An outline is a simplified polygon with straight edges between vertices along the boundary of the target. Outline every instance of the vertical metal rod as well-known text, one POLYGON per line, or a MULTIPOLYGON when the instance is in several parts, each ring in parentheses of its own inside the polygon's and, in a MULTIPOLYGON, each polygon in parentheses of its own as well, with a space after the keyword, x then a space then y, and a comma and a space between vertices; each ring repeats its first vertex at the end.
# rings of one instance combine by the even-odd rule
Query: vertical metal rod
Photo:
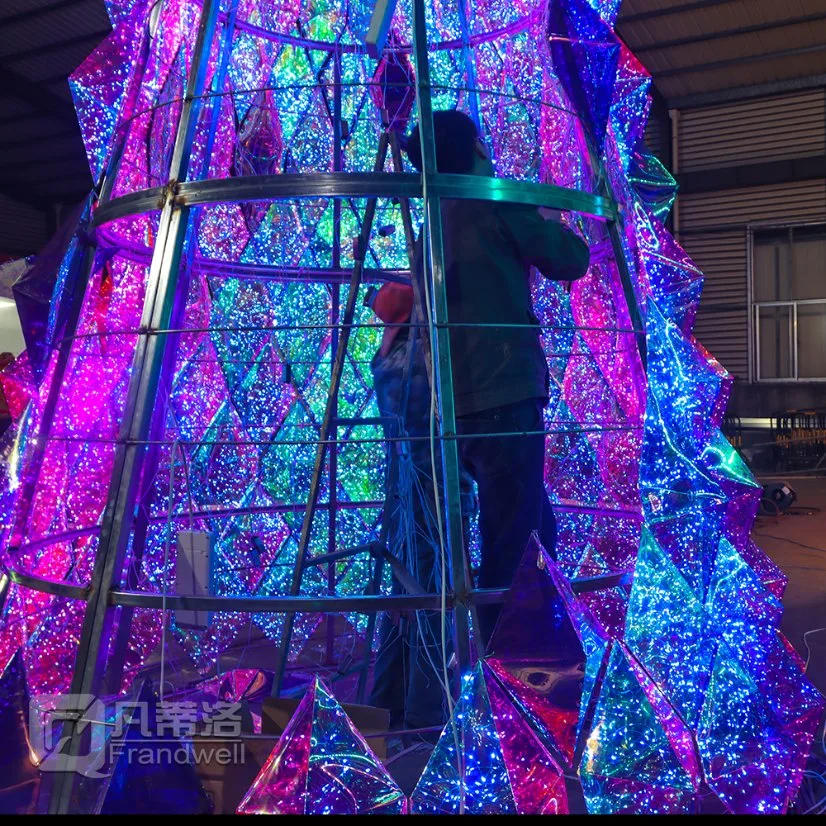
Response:
MULTIPOLYGON (((342 171, 342 97, 341 74, 341 53, 336 51, 333 61, 333 109, 332 116, 333 138, 333 168, 336 173, 342 171)), ((328 472, 328 536, 327 551, 330 555, 336 550, 338 445, 332 445, 330 450, 328 472)), ((331 323, 332 327, 331 344, 331 383, 333 379, 332 370, 338 355, 339 341, 340 287, 338 283, 330 282, 329 287, 331 294, 331 323)), ((339 271, 341 263, 341 199, 335 198, 333 202, 333 230, 332 263, 333 269, 339 271)), ((330 665, 334 660, 335 625, 336 615, 327 615, 326 620, 326 661, 330 665)), ((327 588, 330 595, 335 594, 336 576, 336 564, 333 560, 327 567, 327 588)), ((338 436, 338 395, 332 400, 332 414, 334 431, 338 436)))
MULTIPOLYGON (((774 372, 776 378, 782 378, 781 339, 781 315, 779 307, 773 305, 771 313, 774 323, 774 372)), ((775 247, 775 257, 774 277, 775 285, 774 296, 775 300, 780 299, 779 284, 780 262, 780 252, 779 247, 775 247)))
POLYGON ((612 246, 615 262, 619 273, 627 308, 629 313, 632 329, 636 330, 635 337, 643 371, 647 371, 647 348, 646 325, 638 301, 632 278, 628 268, 620 236, 619 217, 607 223, 607 229, 612 246))
MULTIPOLYGON (((356 702, 362 705, 365 701, 366 695, 367 679, 371 660, 372 646, 377 617, 375 612, 368 615, 368 622, 365 634, 365 654, 360 668, 356 692, 356 702)), ((379 592, 383 574, 384 560, 380 557, 376 559, 369 594, 375 594, 379 592)), ((381 533, 380 544, 385 544, 387 533, 383 524, 381 533)))
POLYGON ((746 246, 747 268, 746 298, 747 310, 747 332, 748 348, 747 353, 748 363, 748 384, 755 382, 754 352, 755 344, 753 316, 754 312, 753 305, 753 275, 754 271, 753 248, 753 232, 751 227, 747 227, 745 240, 746 246))
MULTIPOLYGON (((359 675, 355 701, 362 704, 365 700, 367 681, 376 626, 378 619, 374 612, 368 615, 365 633, 365 652, 359 675)), ((415 264, 415 238, 409 202, 407 198, 400 198, 399 203, 411 277, 415 293, 417 289, 417 280, 413 275, 415 264)), ((399 414, 403 416, 407 406, 413 370, 413 361, 416 347, 423 343, 418 340, 418 331, 413 327, 409 333, 407 358, 399 409, 399 414)), ((388 132, 393 168, 396 173, 403 173, 403 165, 397 132, 388 132)), ((378 593, 381 586, 384 564, 384 559, 380 557, 376 559, 370 593, 378 593)), ((380 546, 386 546, 389 532, 388 516, 385 509, 383 513, 379 542, 380 546)), ((410 321, 417 319, 417 310, 424 305, 414 300, 414 312, 410 321)), ((386 128, 389 120, 384 111, 381 118, 386 128)), ((421 339, 426 340, 424 333, 421 339)))
MULTIPOLYGON (((399 201, 409 267, 411 274, 411 283, 416 280, 412 277, 415 264, 415 247, 416 241, 409 200, 401 197, 399 201)), ((401 174, 404 170, 400 144, 397 132, 393 131, 389 133, 390 149, 394 172, 401 174)), ((417 286, 414 284, 414 291, 417 286)))
MULTIPOLYGON (((216 0, 204 0, 185 97, 181 110, 169 173, 169 186, 161 214, 148 278, 140 327, 142 333, 136 344, 108 497, 102 520, 99 544, 90 584, 90 597, 86 607, 70 690, 73 695, 99 695, 113 629, 114 609, 109 606, 109 593, 122 569, 134 515, 134 506, 144 454, 144 442, 149 432, 167 337, 156 332, 167 329, 178 289, 186 296, 186 284, 179 284, 179 267, 189 216, 189 208, 176 202, 173 196, 174 186, 187 175, 193 137, 207 70, 210 46, 220 3, 216 0)), ((50 813, 67 813, 71 806, 74 773, 62 772, 57 774, 49 805, 50 813)), ((62 734, 69 744, 68 757, 80 754, 82 733, 77 720, 67 720, 62 734)))
MULTIPOLYGON (((671 125, 671 151, 672 167, 670 171, 675 178, 680 170, 680 154, 679 149, 680 145, 679 138, 680 110, 676 109, 669 109, 668 113, 671 125)), ((679 243, 680 239, 680 195, 676 194, 671 210, 672 232, 675 240, 679 243)))
POLYGON ((791 345, 792 375, 795 380, 799 379, 798 346, 798 306, 797 302, 793 302, 791 306, 791 321, 790 325, 791 335, 791 345))
MULTIPOLYGON (((421 285, 415 271, 415 254, 416 240, 410 205, 408 199, 400 199, 400 206, 409 262, 411 281, 414 292, 414 309, 412 320, 418 323, 424 319, 418 316, 425 310, 425 301, 421 291, 421 285)), ((428 379, 432 388, 433 376, 432 354, 430 340, 425 328, 419 327, 417 332, 413 333, 418 336, 423 352, 428 379)), ((398 136, 394 131, 390 135, 390 146, 393 160, 394 170, 399 173, 403 172, 403 161, 398 136)))
MULTIPOLYGON (((150 434, 150 442, 144 461, 143 484, 138 496, 132 547, 132 563, 128 569, 126 588, 137 589, 137 568, 141 563, 149 527, 149 516, 155 497, 155 479, 166 422, 167 405, 158 403, 154 411, 150 434)), ((232 0, 232 6, 222 31, 221 60, 213 78, 209 129, 198 179, 208 178, 209 164, 221 111, 222 91, 228 67, 234 33, 236 12, 239 0, 232 0)), ((121 684, 135 608, 123 605, 119 612, 116 630, 106 674, 106 693, 118 693, 121 684)), ((172 392, 179 333, 168 334, 161 376, 170 378, 165 398, 170 399, 172 392)), ((180 290, 171 319, 172 328, 179 329, 183 327, 187 295, 180 290)), ((187 275, 191 274, 195 247, 189 246, 186 265, 187 275)), ((174 464, 174 455, 170 454, 170 462, 174 464)), ((198 224, 199 213, 195 218, 194 225, 198 224)), ((193 228, 193 232, 197 237, 197 229, 193 228)))
MULTIPOLYGON (((300 591, 303 572, 311 534, 313 519, 317 507, 329 436, 334 424, 332 414, 337 397, 344 366, 344 360, 352 327, 357 299, 377 204, 377 198, 370 198, 367 202, 343 315, 340 326, 340 338, 331 376, 324 418, 321 424, 315 460, 304 518, 300 535, 290 591, 290 595, 297 595, 300 591)), ((290 613, 285 619, 279 644, 272 695, 278 697, 285 672, 295 615, 290 613)), ((386 132, 382 132, 373 172, 379 172, 383 170, 388 148, 388 137, 386 132)))
POLYGON ((478 97, 479 97, 476 75, 471 52, 470 19, 468 12, 467 0, 458 0, 458 11, 460 24, 462 32, 462 53, 467 75, 467 87, 470 91, 469 96, 470 114, 475 123, 480 134, 482 134, 482 122, 480 117, 478 97))
POLYGON ((755 381, 759 382, 761 378, 761 350, 760 345, 761 341, 760 336, 760 307, 756 303, 754 307, 755 325, 755 381))
MULTIPOLYGON (((330 445, 328 469, 328 523, 327 554, 333 554, 336 549, 337 495, 338 444, 330 445)), ((326 616, 326 663, 331 664, 334 659, 335 620, 337 616, 332 614, 326 616)), ((340 312, 340 293, 338 284, 330 283, 331 299, 331 326, 338 325, 340 312)), ((340 344, 338 326, 333 326, 331 338, 331 383, 333 379, 332 373, 337 357, 340 344)), ((332 560, 327 567, 327 590, 330 595, 335 594, 336 576, 336 563, 332 560)), ((332 430, 338 438, 338 400, 337 394, 331 405, 332 430)))
MULTIPOLYGON (((440 198, 431 194, 430 181, 437 170, 426 31, 424 0, 413 0, 413 51, 417 78, 416 91, 422 152, 422 178, 425 219, 425 238, 427 254, 423 255, 425 280, 430 286, 433 316, 436 324, 435 343, 434 379, 440 408, 441 442, 447 547, 449 555, 455 601, 454 620, 455 649, 458 664, 456 684, 471 666, 468 605, 469 577, 464 550, 459 477, 459 469, 449 332, 440 198)), ((432 307, 425 307, 429 318, 432 307)))
MULTIPOLYGON (((786 369, 789 374, 788 378, 795 378, 794 332, 794 320, 795 314, 794 309, 791 305, 787 305, 788 311, 788 352, 786 362, 786 369)), ((794 248, 793 227, 789 227, 788 232, 788 240, 786 256, 786 261, 787 273, 793 278, 793 268, 794 248)), ((778 287, 777 299, 781 298, 778 287)), ((779 280, 780 272, 778 267, 777 275, 779 280)), ((791 297, 791 292, 790 288, 787 297, 791 297)))

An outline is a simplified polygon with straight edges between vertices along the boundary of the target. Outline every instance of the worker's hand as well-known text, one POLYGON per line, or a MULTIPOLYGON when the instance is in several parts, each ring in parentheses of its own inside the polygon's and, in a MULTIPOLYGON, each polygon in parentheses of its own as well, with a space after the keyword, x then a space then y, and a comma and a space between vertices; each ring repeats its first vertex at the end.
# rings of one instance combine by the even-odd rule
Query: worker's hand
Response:
POLYGON ((550 220, 560 222, 562 214, 560 210, 544 207, 539 207, 538 210, 539 214, 546 220, 550 220))

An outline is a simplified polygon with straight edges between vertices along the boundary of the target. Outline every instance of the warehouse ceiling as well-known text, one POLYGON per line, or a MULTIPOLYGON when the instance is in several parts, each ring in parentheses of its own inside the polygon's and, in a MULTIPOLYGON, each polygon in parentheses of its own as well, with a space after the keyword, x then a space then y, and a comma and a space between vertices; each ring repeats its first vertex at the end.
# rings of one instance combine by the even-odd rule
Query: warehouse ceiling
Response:
MULTIPOLYGON (((668 105, 679 108, 826 84, 826 0, 624 0, 616 30, 655 78, 656 89, 668 105)), ((67 77, 109 32, 110 26, 103 0, 3 0, 0 9, 0 195, 44 210, 55 204, 77 203, 90 188, 91 181, 67 83, 67 77)))
POLYGON ((654 77, 656 88, 671 108, 682 108, 781 92, 791 89, 826 85, 826 2, 822 0, 623 0, 616 31, 654 77))

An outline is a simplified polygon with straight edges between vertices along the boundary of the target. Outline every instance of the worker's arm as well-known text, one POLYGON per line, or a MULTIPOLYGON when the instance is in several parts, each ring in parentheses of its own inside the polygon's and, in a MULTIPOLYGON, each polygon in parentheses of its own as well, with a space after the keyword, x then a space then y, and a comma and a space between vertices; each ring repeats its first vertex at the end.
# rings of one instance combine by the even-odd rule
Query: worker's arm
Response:
POLYGON ((500 210, 501 217, 514 242, 523 263, 536 267, 544 276, 554 280, 576 280, 587 273, 590 255, 587 244, 577 235, 566 227, 550 211, 548 219, 544 218, 537 209, 527 206, 503 204, 500 210))

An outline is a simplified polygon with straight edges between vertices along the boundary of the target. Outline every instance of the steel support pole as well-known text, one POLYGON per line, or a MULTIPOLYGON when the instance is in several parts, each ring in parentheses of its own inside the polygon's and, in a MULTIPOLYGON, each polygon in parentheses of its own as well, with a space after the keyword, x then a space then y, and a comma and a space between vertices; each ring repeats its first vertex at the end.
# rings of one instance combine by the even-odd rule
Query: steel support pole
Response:
MULTIPOLYGON (((139 493, 132 547, 132 563, 127 574, 127 588, 137 588, 136 568, 141 563, 150 521, 149 517, 155 497, 154 481, 166 422, 167 406, 158 404, 154 412, 150 435, 151 444, 144 461, 143 486, 139 493)), ((203 155, 203 159, 198 179, 207 177, 223 100, 222 91, 227 72, 235 27, 235 19, 239 0, 232 0, 232 5, 222 28, 221 60, 212 80, 212 92, 209 130, 203 155)), ((119 691, 123 672, 134 611, 129 605, 120 608, 115 639, 106 676, 106 692, 115 694, 119 691)), ((170 397, 173 391, 174 373, 179 333, 170 333, 167 337, 167 344, 160 376, 169 378, 166 399, 170 397)), ((182 328, 187 295, 180 290, 169 325, 174 329, 182 328)), ((187 257, 187 277, 191 273, 194 256, 192 246, 187 257)), ((175 456, 170 453, 170 463, 174 466, 175 456)), ((181 446, 182 459, 186 459, 181 446)))
POLYGON ((647 344, 645 320, 641 311, 631 275, 628 268, 620 235, 619 217, 607 223, 607 230, 612 246, 615 261, 619 274, 624 296, 636 342, 641 364, 643 371, 647 371, 647 344))
POLYGON ((416 91, 422 152, 422 186, 425 217, 425 234, 424 277, 429 289, 432 306, 425 306, 425 312, 435 320, 435 334, 431 328, 431 341, 434 348, 434 378, 440 408, 441 442, 447 548, 440 551, 449 553, 455 603, 454 620, 455 648, 458 666, 456 683, 470 669, 469 604, 468 597, 469 577, 464 550, 460 494, 458 450, 455 438, 456 428, 449 332, 440 197, 430 190, 431 177, 437 173, 436 154, 426 33, 424 0, 413 0, 413 52, 417 78, 416 91))
MULTIPOLYGON (((377 619, 377 613, 370 613, 368 617, 367 626, 365 632, 365 648, 364 657, 359 668, 359 674, 356 692, 356 702, 361 704, 365 703, 367 682, 372 652, 372 647, 377 619)), ((384 567, 384 560, 381 556, 375 560, 373 572, 367 595, 372 596, 378 594, 380 590, 384 567)), ((383 513, 383 523, 379 542, 386 542, 387 533, 386 526, 386 515, 383 513)))
MULTIPOLYGON (((134 516, 134 507, 145 449, 145 441, 150 429, 167 337, 157 332, 167 330, 178 290, 186 293, 185 285, 179 285, 179 268, 190 210, 176 201, 173 191, 178 182, 186 178, 195 128, 207 71, 209 53, 219 6, 218 0, 204 0, 185 98, 183 102, 169 174, 169 184, 159 223, 140 324, 141 334, 136 345, 107 501, 102 521, 99 545, 91 580, 91 595, 86 607, 70 690, 73 695, 99 695, 113 630, 113 609, 109 601, 110 592, 122 570, 134 516)), ((74 774, 69 771, 57 774, 49 805, 49 813, 67 813, 71 805, 74 774)), ((78 718, 65 722, 63 738, 68 744, 68 758, 80 754, 82 733, 78 718)))
POLYGON ((470 28, 471 22, 468 7, 468 0, 458 0, 458 12, 462 35, 462 54, 466 72, 468 89, 472 90, 469 94, 470 113, 481 135, 483 125, 480 117, 476 75, 472 57, 471 37, 470 28))
MULTIPOLYGON (((132 563, 127 573, 127 588, 137 588, 136 568, 141 564, 150 522, 149 516, 155 497, 154 483, 168 410, 166 405, 158 404, 154 412, 150 433, 150 445, 144 460, 143 485, 139 492, 132 546, 132 563)), ((209 129, 198 179, 207 177, 223 98, 221 94, 228 67, 235 27, 235 19, 239 0, 232 0, 232 6, 222 29, 221 61, 212 79, 212 93, 209 129)), ((123 606, 119 613, 116 632, 106 676, 106 693, 119 693, 131 629, 134 610, 131 606, 123 606)), ((167 399, 172 395, 175 364, 179 336, 177 332, 168 335, 161 376, 169 379, 166 395, 167 399)), ((182 328, 187 295, 180 289, 169 325, 174 329, 182 328)), ((191 274, 194 257, 191 247, 186 259, 186 276, 191 274)), ((170 463, 174 465, 175 457, 170 453, 170 463)), ((108 177, 110 189, 113 177, 108 177)), ((186 460, 181 447, 182 459, 186 460)))
MULTIPOLYGON (((332 120, 333 142, 333 172, 342 172, 342 99, 341 76, 341 55, 337 52, 333 57, 333 103, 332 120)), ((328 532, 327 553, 332 554, 336 550, 338 450, 337 444, 331 446, 329 457, 328 476, 328 498, 330 506, 328 510, 328 532)), ((331 324, 335 325, 331 332, 331 383, 333 380, 332 371, 338 356, 338 350, 340 345, 338 328, 340 309, 340 284, 330 282, 329 287, 331 295, 331 324)), ((333 228, 332 265, 337 271, 341 265, 341 199, 335 198, 333 204, 333 228)), ((330 664, 334 661, 336 615, 331 615, 326 618, 326 664, 330 664)), ((327 584, 328 594, 335 595, 336 564, 332 561, 327 567, 327 584)), ((338 437, 338 395, 332 401, 332 416, 336 440, 338 437)))
MULTIPOLYGON (((318 444, 305 514, 300 535, 290 591, 291 597, 299 594, 308 550, 314 515, 317 507, 329 438, 334 422, 332 414, 336 404, 360 286, 378 199, 372 196, 367 202, 343 315, 340 326, 340 337, 331 375, 324 418, 321 424, 318 444)), ((272 691, 272 696, 278 696, 285 672, 294 622, 294 615, 286 617, 280 640, 272 691)), ((387 133, 382 131, 373 173, 379 173, 384 167, 389 142, 387 133)))
MULTIPOLYGON (((422 286, 415 272, 415 253, 416 241, 409 199, 400 197, 399 201, 405 235, 410 268, 411 282, 414 292, 414 308, 411 320, 417 324, 423 322, 426 301, 421 293, 422 286)), ((414 331, 423 349, 427 375, 431 388, 433 381, 432 352, 429 337, 425 328, 419 327, 418 332, 414 331)), ((390 134, 390 145, 393 161, 394 171, 399 174, 403 174, 403 161, 397 132, 390 134)))
MULTIPOLYGON (((416 346, 423 346, 428 337, 422 333, 419 337, 417 329, 412 328, 408 337, 406 365, 402 392, 397 413, 402 418, 407 410, 416 346)), ((359 674, 356 696, 357 703, 364 703, 374 635, 378 618, 376 614, 369 614, 365 634, 365 655, 359 674)), ((409 201, 407 198, 400 198, 399 202, 413 289, 417 293, 417 280, 414 276, 415 260, 415 237, 409 201)), ((389 142, 394 172, 403 174, 403 162, 397 133, 392 130, 389 134, 389 142)), ((379 557, 376 561, 373 577, 370 584, 370 594, 378 594, 383 574, 384 557, 379 557)), ((386 507, 383 513, 380 544, 386 547, 389 528, 386 507)), ((419 317, 418 312, 423 305, 414 299, 414 310, 411 317, 411 322, 416 322, 419 317)), ((428 355, 426 355, 428 376, 432 375, 428 355)), ((387 113, 383 112, 383 122, 387 127, 387 113)))

